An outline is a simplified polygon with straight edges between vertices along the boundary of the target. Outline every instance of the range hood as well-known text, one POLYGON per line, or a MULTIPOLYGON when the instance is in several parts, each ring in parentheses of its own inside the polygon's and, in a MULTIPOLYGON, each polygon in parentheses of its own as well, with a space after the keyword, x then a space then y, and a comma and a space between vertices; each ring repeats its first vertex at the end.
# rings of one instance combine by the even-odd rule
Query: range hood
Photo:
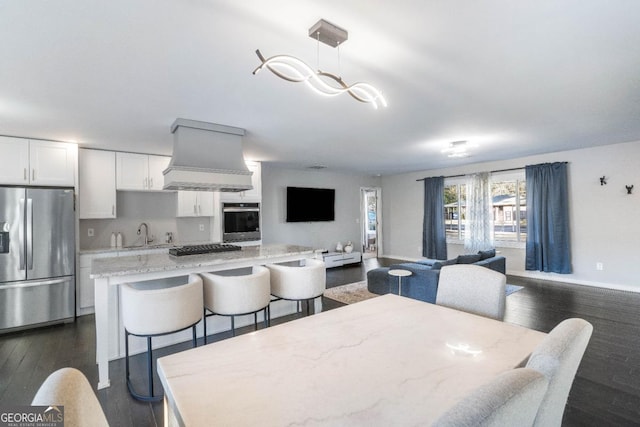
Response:
POLYGON ((205 122, 178 118, 171 127, 171 131, 174 135, 173 155, 169 165, 163 172, 164 176, 164 190, 187 190, 210 191, 237 192, 252 189, 251 178, 252 172, 248 170, 244 160, 242 149, 242 137, 245 133, 245 129, 205 122))

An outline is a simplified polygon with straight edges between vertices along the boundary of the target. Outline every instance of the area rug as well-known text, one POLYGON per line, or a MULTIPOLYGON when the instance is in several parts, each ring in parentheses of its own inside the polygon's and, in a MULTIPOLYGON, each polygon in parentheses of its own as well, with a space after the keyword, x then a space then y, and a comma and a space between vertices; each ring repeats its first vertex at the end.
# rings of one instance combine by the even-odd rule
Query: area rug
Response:
MULTIPOLYGON (((331 288, 325 290, 324 296, 333 300, 346 304, 350 304, 358 302, 379 296, 378 294, 375 294, 368 291, 366 281, 362 281, 331 288)), ((507 284, 506 287, 506 297, 522 289, 522 286, 511 285, 507 284)))
POLYGON ((370 293, 367 288, 367 281, 362 281, 326 289, 324 293, 324 296, 333 300, 346 304, 350 304, 373 298, 379 296, 378 294, 370 293))

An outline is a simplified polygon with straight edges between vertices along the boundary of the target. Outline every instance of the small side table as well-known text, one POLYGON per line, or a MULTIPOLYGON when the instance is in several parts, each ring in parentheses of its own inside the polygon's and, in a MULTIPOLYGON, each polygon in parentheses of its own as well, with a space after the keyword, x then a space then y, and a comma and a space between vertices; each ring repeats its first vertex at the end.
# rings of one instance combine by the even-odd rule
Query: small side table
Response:
POLYGON ((388 274, 392 276, 398 277, 398 295, 401 295, 401 281, 402 277, 411 276, 412 272, 407 270, 401 269, 393 269, 388 271, 388 274))

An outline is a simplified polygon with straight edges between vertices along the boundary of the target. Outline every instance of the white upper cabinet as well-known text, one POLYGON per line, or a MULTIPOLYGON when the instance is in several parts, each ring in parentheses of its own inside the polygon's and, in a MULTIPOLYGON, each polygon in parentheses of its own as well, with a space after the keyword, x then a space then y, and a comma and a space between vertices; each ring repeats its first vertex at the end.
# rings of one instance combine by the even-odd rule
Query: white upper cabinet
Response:
POLYGON ((64 186, 75 186, 75 169, 77 154, 77 145, 69 143, 55 142, 51 141, 29 140, 21 138, 5 137, 0 137, 0 184, 23 185, 64 186))
POLYGON ((82 219, 101 218, 116 218, 116 152, 86 149, 79 149, 79 216, 82 219))
POLYGON ((117 190, 162 191, 164 180, 162 172, 168 165, 171 157, 140 154, 128 153, 116 152, 117 169, 117 190))
POLYGON ((164 183, 164 177, 163 172, 168 166, 170 162, 171 158, 166 156, 149 155, 149 160, 148 158, 149 166, 149 190, 162 190, 164 183))
POLYGON ((25 185, 29 183, 30 174, 29 159, 29 141, 25 139, 0 136, 0 183, 4 184, 25 185))
POLYGON ((36 185, 69 186, 73 186, 75 181, 74 177, 77 154, 77 145, 66 143, 47 141, 30 141, 31 184, 36 185))
POLYGON ((240 192, 221 192, 221 201, 236 201, 257 202, 261 202, 261 162, 246 161, 247 168, 253 172, 252 181, 253 189, 240 192))
POLYGON ((178 191, 177 202, 178 207, 177 212, 177 217, 194 217, 205 216, 209 217, 214 216, 214 192, 198 191, 178 191))

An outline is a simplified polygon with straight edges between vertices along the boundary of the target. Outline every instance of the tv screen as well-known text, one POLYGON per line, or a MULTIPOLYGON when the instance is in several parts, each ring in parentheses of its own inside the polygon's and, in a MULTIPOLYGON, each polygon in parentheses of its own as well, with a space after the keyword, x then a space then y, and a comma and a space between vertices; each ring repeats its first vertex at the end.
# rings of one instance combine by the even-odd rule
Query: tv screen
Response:
POLYGON ((286 222, 304 222, 327 221, 334 221, 335 217, 334 211, 335 189, 291 187, 287 187, 287 209, 286 222))

